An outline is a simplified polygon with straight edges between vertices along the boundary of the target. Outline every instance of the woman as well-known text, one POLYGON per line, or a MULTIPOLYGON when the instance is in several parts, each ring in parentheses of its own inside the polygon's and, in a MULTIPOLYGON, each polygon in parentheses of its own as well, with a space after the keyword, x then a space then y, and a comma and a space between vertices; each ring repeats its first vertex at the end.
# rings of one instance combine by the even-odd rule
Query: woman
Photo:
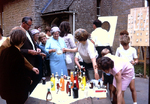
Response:
MULTIPOLYGON (((76 48, 76 45, 74 41, 74 38, 70 31, 70 26, 69 22, 65 21, 61 22, 61 23, 59 27, 61 32, 60 33, 60 38, 61 36, 64 40, 68 49, 71 49, 76 48)), ((70 77, 70 71, 74 71, 75 61, 74 63, 75 54, 71 52, 66 52, 66 55, 70 55, 68 56, 71 57, 72 63, 68 64, 67 65, 68 74, 70 77)))
POLYGON ((29 85, 30 86, 32 82, 32 80, 24 74, 26 69, 25 70, 25 65, 24 58, 21 53, 20 50, 20 49, 24 43, 26 39, 26 33, 24 29, 20 27, 16 27, 12 29, 10 33, 10 40, 11 46, 3 50, 0 56, 0 92, 1 97, 6 100, 7 104, 24 104, 28 96, 29 85))
POLYGON ((64 51, 71 52, 76 52, 78 51, 82 58, 84 62, 84 65, 86 70, 86 74, 89 79, 88 74, 88 69, 93 68, 95 73, 95 79, 99 80, 97 79, 99 79, 99 75, 98 73, 96 59, 98 56, 98 54, 93 43, 88 39, 89 35, 87 31, 84 29, 80 29, 82 28, 78 29, 75 31, 75 37, 79 42, 77 44, 77 48, 71 49, 64 49, 64 51))
POLYGON ((124 95, 124 91, 125 91, 127 87, 130 83, 133 77, 134 73, 134 69, 132 64, 126 60, 125 60, 122 58, 112 55, 109 53, 103 57, 99 59, 98 60, 97 65, 98 63, 98 68, 103 70, 105 73, 109 73, 113 75, 114 76, 113 85, 114 89, 113 90, 113 104, 125 104, 124 97, 123 99, 124 95))
POLYGON ((51 30, 52 37, 47 40, 45 47, 46 51, 48 52, 50 56, 49 55, 50 59, 50 65, 51 73, 52 73, 56 74, 54 73, 58 72, 58 75, 61 76, 61 71, 63 74, 64 75, 68 75, 67 70, 67 68, 65 60, 65 55, 62 50, 64 49, 62 48, 66 48, 66 45, 64 39, 63 40, 60 36, 59 38, 60 31, 59 28, 55 26, 55 28, 54 26, 51 30))

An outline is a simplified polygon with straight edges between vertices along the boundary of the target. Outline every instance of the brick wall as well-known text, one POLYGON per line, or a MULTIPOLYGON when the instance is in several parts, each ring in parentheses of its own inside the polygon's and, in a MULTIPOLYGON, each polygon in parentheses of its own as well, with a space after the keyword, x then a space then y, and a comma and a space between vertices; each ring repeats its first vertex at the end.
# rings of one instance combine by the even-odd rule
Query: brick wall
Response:
POLYGON ((33 4, 33 1, 35 0, 14 0, 13 2, 9 2, 4 5, 3 7, 4 15, 3 13, 4 27, 4 35, 7 36, 12 28, 15 26, 17 26, 21 25, 22 18, 25 16, 29 16, 33 17, 34 16, 33 14, 34 10, 33 12, 33 6, 32 8, 33 4))
POLYGON ((118 16, 118 18, 116 30, 114 41, 113 46, 113 52, 115 53, 116 50, 119 45, 120 44, 118 40, 120 31, 124 30, 125 28, 127 31, 127 24, 128 14, 130 14, 130 10, 131 8, 142 7, 144 6, 144 4, 143 0, 112 0, 112 16, 118 16))

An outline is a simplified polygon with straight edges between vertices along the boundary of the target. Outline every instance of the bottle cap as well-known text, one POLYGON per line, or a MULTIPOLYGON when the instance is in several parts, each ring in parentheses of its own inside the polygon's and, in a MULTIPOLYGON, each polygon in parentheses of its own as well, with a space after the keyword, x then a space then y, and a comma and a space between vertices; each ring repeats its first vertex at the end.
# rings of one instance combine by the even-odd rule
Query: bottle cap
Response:
POLYGON ((73 72, 70 73, 73 74, 73 72))
POLYGON ((74 80, 74 83, 76 83, 76 80, 74 80))
POLYGON ((82 73, 85 75, 85 72, 82 73))
POLYGON ((48 88, 48 91, 50 91, 50 88, 48 88))

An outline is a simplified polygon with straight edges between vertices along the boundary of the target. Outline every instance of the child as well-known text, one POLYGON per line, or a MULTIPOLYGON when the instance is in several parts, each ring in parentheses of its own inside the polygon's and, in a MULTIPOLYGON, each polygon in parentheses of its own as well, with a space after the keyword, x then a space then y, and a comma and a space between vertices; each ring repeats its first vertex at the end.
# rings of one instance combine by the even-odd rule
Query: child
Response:
MULTIPOLYGON (((121 57, 126 59, 133 65, 137 64, 138 62, 138 58, 137 54, 136 49, 132 47, 129 45, 130 41, 130 39, 128 35, 124 35, 120 38, 120 42, 122 46, 123 47, 118 47, 116 52, 115 56, 121 57)), ((137 104, 137 96, 136 98, 137 94, 136 96, 135 83, 135 73, 130 84, 129 85, 130 89, 132 93, 132 97, 134 104, 137 104)))
MULTIPOLYGON (((103 82, 104 81, 103 85, 105 85, 107 89, 107 83, 109 83, 109 86, 110 98, 112 102, 112 87, 113 79, 113 75, 112 74, 103 72, 102 77, 103 82)), ((101 53, 102 57, 107 54, 111 52, 106 48, 104 49, 103 49, 101 53)))

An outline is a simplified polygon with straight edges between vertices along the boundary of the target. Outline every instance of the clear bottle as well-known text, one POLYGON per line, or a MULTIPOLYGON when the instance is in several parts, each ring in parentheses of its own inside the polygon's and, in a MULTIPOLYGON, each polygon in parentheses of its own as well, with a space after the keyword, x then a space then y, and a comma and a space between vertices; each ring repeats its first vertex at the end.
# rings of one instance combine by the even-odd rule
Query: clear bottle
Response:
POLYGON ((85 90, 86 82, 85 72, 83 72, 82 82, 81 86, 83 87, 80 89, 84 91, 85 90))
POLYGON ((71 72, 71 77, 70 75, 71 79, 70 77, 71 84, 71 88, 75 87, 74 86, 74 79, 73 72, 71 72))
POLYGON ((61 92, 62 91, 66 90, 65 89, 65 81, 63 77, 63 73, 61 76, 60 83, 61 92))
POLYGON ((52 73, 51 82, 51 91, 55 91, 55 82, 54 73, 52 73))
POLYGON ((78 98, 78 89, 76 85, 76 80, 74 80, 74 84, 73 91, 73 98, 78 98))
POLYGON ((58 72, 56 72, 55 77, 55 84, 56 94, 57 92, 57 84, 59 83, 59 79, 58 72))
POLYGON ((52 96, 50 90, 50 88, 48 88, 48 91, 46 97, 46 101, 51 101, 52 100, 52 96))

